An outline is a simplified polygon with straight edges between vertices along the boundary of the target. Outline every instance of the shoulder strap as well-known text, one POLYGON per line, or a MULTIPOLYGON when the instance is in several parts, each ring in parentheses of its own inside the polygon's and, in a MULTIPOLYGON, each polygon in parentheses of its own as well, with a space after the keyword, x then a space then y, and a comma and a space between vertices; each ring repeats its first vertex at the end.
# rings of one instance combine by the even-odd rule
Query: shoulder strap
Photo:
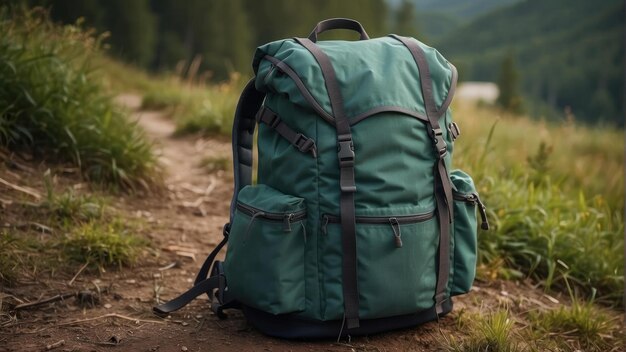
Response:
POLYGON ((252 151, 253 137, 256 126, 256 121, 255 117, 262 105, 265 97, 265 93, 257 90, 255 87, 255 80, 253 77, 246 85, 241 95, 236 108, 232 132, 233 165, 234 169, 234 189, 230 209, 230 221, 231 223, 235 212, 237 196, 240 190, 247 185, 251 185, 253 155, 252 151))
POLYGON ((430 127, 428 133, 432 140, 437 158, 434 168, 435 190, 434 188, 440 232, 438 258, 438 272, 434 299, 437 314, 443 313, 443 304, 447 298, 446 293, 450 269, 450 231, 453 218, 453 206, 451 182, 446 168, 444 159, 447 153, 447 145, 443 137, 443 133, 438 120, 439 114, 434 98, 432 81, 426 57, 422 48, 413 40, 395 35, 389 35, 400 42, 410 51, 418 68, 421 88, 430 127))

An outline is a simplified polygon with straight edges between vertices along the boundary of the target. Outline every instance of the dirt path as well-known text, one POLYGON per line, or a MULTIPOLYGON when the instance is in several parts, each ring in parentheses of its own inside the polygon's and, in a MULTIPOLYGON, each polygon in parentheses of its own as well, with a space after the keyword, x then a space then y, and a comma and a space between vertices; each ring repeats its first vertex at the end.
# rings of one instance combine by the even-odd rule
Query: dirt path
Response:
MULTIPOLYGON (((488 284, 479 284, 474 293, 456 300, 455 312, 437 322, 430 323, 420 327, 366 337, 361 337, 339 343, 331 341, 297 342, 266 337, 249 327, 240 313, 234 312, 225 320, 218 320, 211 312, 206 298, 197 299, 188 306, 163 320, 150 313, 157 298, 169 299, 188 288, 203 260, 221 239, 221 227, 227 220, 229 203, 232 192, 231 171, 208 173, 200 166, 202 159, 211 156, 230 157, 230 144, 225 140, 194 138, 173 138, 174 124, 160 112, 138 112, 134 114, 139 123, 156 143, 160 161, 165 170, 166 195, 161 196, 120 198, 113 206, 130 217, 140 217, 147 224, 148 234, 156 249, 145 263, 129 270, 111 271, 97 276, 81 275, 75 280, 74 287, 93 288, 110 288, 96 308, 80 309, 71 302, 62 302, 37 310, 23 312, 20 317, 20 324, 0 332, 0 351, 40 351, 62 340, 63 344, 57 347, 59 351, 343 351, 432 351, 441 349, 442 333, 451 334, 456 328, 455 316, 466 309, 470 310, 495 308, 503 301, 516 302, 520 296, 544 304, 551 304, 540 292, 508 282, 495 282, 488 284)), ((67 288, 68 278, 54 278, 59 282, 42 287, 40 282, 25 287, 45 298, 67 288)), ((119 98, 119 102, 134 110, 139 109, 140 97, 128 95, 119 98)))

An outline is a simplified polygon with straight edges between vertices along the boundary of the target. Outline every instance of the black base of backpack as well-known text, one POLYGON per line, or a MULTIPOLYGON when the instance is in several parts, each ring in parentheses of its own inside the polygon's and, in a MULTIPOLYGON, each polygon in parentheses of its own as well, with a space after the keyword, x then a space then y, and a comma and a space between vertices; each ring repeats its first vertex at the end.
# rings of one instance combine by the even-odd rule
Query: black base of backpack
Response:
POLYGON ((417 313, 369 320, 361 320, 358 328, 348 330, 342 327, 342 320, 322 322, 304 319, 293 314, 275 315, 246 306, 241 307, 246 318, 251 325, 264 334, 281 338, 290 339, 339 338, 337 337, 365 335, 417 326, 437 319, 449 313, 453 308, 452 300, 450 298, 442 304, 443 311, 438 316, 434 307, 417 313))

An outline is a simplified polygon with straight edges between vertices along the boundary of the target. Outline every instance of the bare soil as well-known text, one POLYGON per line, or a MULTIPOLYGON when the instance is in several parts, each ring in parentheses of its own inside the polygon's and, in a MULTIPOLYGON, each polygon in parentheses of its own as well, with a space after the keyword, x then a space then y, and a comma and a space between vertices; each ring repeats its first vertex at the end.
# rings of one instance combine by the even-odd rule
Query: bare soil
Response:
MULTIPOLYGON (((458 335, 457 317, 468 312, 487 312, 506 304, 513 312, 559 305, 557 299, 548 296, 524 282, 493 281, 477 283, 470 294, 455 299, 455 310, 439 321, 408 329, 347 340, 295 341, 282 340, 265 336, 247 324, 243 315, 236 311, 229 313, 228 319, 220 320, 211 313, 206 297, 201 297, 168 318, 162 319, 152 314, 151 310, 156 301, 170 299, 190 287, 195 274, 205 258, 222 238, 221 227, 227 220, 232 187, 231 170, 207 173, 199 164, 207 156, 230 156, 230 145, 227 139, 193 137, 173 138, 174 124, 160 112, 137 111, 134 115, 146 132, 156 143, 160 161, 165 171, 166 190, 160 194, 118 196, 111 206, 130 220, 140 218, 146 225, 142 233, 152 242, 152 247, 136 267, 101 272, 85 272, 78 275, 70 287, 69 283, 77 272, 58 272, 42 276, 25 276, 13 287, 0 287, 0 301, 30 302, 64 293, 87 289, 102 292, 94 306, 77 304, 73 298, 14 312, 3 312, 0 322, 0 351, 310 351, 435 351, 443 349, 444 336, 458 335)), ((43 192, 40 174, 47 167, 31 162, 29 170, 0 168, 0 178, 43 192)), ((0 184, 0 197, 4 202, 0 208, 0 223, 19 222, 19 213, 10 204, 17 191, 0 184)), ((119 98, 119 102, 136 111, 140 104, 140 97, 130 95, 119 98)), ((72 184, 80 182, 76 173, 65 174, 57 169, 61 183, 72 184)))

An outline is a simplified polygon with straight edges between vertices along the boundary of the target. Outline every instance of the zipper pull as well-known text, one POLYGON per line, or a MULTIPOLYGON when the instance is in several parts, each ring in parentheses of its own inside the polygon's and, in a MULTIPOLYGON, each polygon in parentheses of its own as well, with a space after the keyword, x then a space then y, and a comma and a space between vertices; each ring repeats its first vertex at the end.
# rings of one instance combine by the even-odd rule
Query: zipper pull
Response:
POLYGON ((477 193, 473 194, 476 200, 477 206, 478 204, 478 209, 480 213, 482 221, 481 225, 481 229, 485 230, 489 230, 489 224, 487 219, 486 208, 484 204, 481 201, 477 193))
POLYGON ((396 248, 401 248, 403 245, 401 237, 401 234, 400 225, 396 217, 392 218, 388 218, 391 225, 394 235, 395 242, 396 248))
POLYGON ((324 215, 322 219, 322 225, 321 229, 323 234, 326 235, 327 235, 327 226, 329 222, 329 217, 326 215, 324 215))
POLYGON ((293 213, 288 213, 290 214, 286 214, 284 218, 284 225, 283 230, 286 232, 290 232, 292 231, 291 226, 291 221, 294 215, 293 213))
POLYGON ((250 230, 256 218, 260 216, 265 216, 265 213, 261 211, 257 211, 259 212, 254 212, 249 221, 245 231, 243 244, 245 245, 249 236, 250 230))

